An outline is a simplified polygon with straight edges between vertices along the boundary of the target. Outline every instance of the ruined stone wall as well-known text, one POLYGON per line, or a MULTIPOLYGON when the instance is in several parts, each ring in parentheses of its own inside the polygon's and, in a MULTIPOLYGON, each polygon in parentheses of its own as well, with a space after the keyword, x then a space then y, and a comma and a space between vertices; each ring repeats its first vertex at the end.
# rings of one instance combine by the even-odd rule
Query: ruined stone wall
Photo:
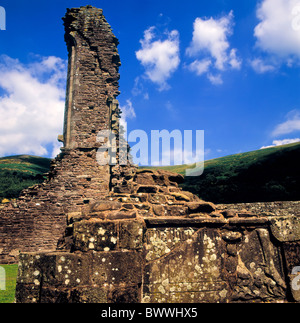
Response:
POLYGON ((118 87, 120 59, 117 48, 118 40, 113 34, 110 27, 102 13, 102 10, 91 7, 68 9, 64 18, 65 32, 65 38, 69 54, 68 76, 66 106, 64 130, 64 137, 63 139, 65 148, 92 148, 99 146, 97 143, 97 135, 100 130, 106 129, 110 129, 111 117, 108 100, 112 100, 120 93, 118 87))
POLYGON ((183 179, 181 175, 163 171, 143 170, 135 170, 133 180, 127 188, 128 192, 112 191, 106 196, 100 198, 82 213, 71 213, 68 219, 68 229, 58 251, 21 254, 16 298, 18 302, 102 302, 106 303, 133 302, 169 303, 238 302, 279 302, 300 301, 300 295, 292 287, 292 282, 296 277, 293 268, 298 265, 300 253, 300 222, 298 217, 255 213, 244 210, 236 210, 217 207, 213 204, 201 200, 190 192, 183 191, 177 186, 183 179))
POLYGON ((106 303, 178 303, 279 302, 300 301, 300 294, 292 288, 293 277, 292 268, 300 255, 299 243, 290 242, 300 240, 300 223, 288 218, 250 216, 246 217, 236 214, 233 218, 216 218, 205 216, 192 218, 172 217, 155 217, 130 219, 102 220, 95 218, 74 223, 73 252, 65 250, 45 253, 29 253, 21 255, 16 296, 18 302, 25 302, 106 303), (282 234, 282 226, 294 228, 294 232, 289 231, 282 234))
POLYGON ((64 136, 58 138, 65 143, 61 154, 53 161, 47 181, 22 192, 18 200, 5 207, 0 209, 0 263, 7 263, 16 262, 20 251, 54 250, 59 239, 63 236, 66 226, 68 214, 76 212, 84 213, 89 204, 102 195, 107 195, 110 189, 110 178, 111 170, 109 166, 99 166, 96 156, 97 148, 102 144, 97 142, 97 134, 100 130, 111 129, 112 120, 119 112, 117 107, 112 111, 110 110, 111 102, 119 94, 118 85, 119 75, 118 71, 120 63, 117 48, 117 41, 103 15, 101 10, 89 6, 82 8, 77 8, 67 11, 64 22, 66 32, 65 37, 69 53, 69 61, 64 130, 64 136))
POLYGON ((0 210, 0 263, 7 263, 16 262, 20 251, 54 250, 57 246, 57 242, 63 235, 66 228, 68 214, 78 211, 83 212, 88 206, 90 202, 108 193, 109 187, 109 169, 98 165, 95 156, 96 150, 85 152, 78 150, 73 150, 64 152, 53 161, 49 175, 49 179, 43 183, 23 191, 19 199, 0 210))
MULTIPOLYGON (((96 132, 105 129, 117 132, 118 106, 116 99, 119 60, 116 50, 116 40, 102 14, 102 10, 88 6, 69 10, 64 18, 69 56, 69 73, 63 142, 65 147, 52 166, 47 182, 25 191, 17 203, 2 210, 1 220, 14 215, 15 225, 19 218, 20 237, 17 247, 24 241, 21 250, 16 292, 16 302, 102 303, 173 302, 195 303, 212 302, 277 302, 300 301, 300 294, 292 285, 296 275, 293 270, 300 258, 300 219, 295 215, 274 215, 257 207, 250 212, 245 206, 217 206, 179 188, 184 176, 161 170, 139 170, 130 165, 100 166, 97 162, 96 154, 98 146, 96 132), (67 219, 64 234, 55 250, 53 242, 59 238, 50 236, 55 224, 62 230, 60 219, 67 219), (26 230, 20 228, 23 220, 26 230), (30 252, 34 247, 41 251, 30 252), (88 128, 89 122, 96 126, 88 128), (45 251, 48 247, 53 250, 45 251)), ((4 224, 4 256, 12 257, 13 239, 10 239, 8 226, 4 224)), ((121 157, 116 153, 116 160, 121 157)))

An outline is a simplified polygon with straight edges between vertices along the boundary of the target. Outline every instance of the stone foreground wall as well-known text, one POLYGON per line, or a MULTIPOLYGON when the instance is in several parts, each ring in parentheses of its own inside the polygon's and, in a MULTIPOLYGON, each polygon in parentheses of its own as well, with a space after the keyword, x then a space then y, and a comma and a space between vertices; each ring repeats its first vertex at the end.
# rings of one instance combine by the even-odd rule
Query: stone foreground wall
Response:
POLYGON ((97 219, 93 219, 77 222, 74 226, 73 252, 61 251, 42 253, 27 253, 21 255, 16 296, 17 302, 76 302, 100 303, 171 302, 199 303, 206 302, 275 302, 300 301, 300 293, 293 288, 293 281, 298 277, 292 274, 292 269, 300 255, 299 244, 292 243, 300 238, 300 222, 290 217, 246 217, 237 215, 229 218, 210 218, 205 216, 192 219, 174 218, 154 218, 130 220, 126 219, 105 221, 97 219))

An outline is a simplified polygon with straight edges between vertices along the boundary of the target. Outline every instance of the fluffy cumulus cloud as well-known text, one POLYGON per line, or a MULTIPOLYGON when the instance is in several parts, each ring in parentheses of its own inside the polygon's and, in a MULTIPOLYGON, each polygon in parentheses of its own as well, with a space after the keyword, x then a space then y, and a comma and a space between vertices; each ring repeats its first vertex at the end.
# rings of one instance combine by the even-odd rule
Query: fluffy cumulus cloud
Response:
POLYGON ((62 133, 66 75, 67 63, 60 58, 51 56, 49 57, 37 58, 34 63, 26 65, 22 64, 19 60, 11 58, 7 56, 0 56, 0 112, 1 116, 0 121, 0 155, 17 154, 33 154, 43 156, 56 156, 60 146, 57 142, 57 135, 62 133))
POLYGON ((194 22, 194 26, 192 41, 186 52, 187 56, 194 58, 194 61, 186 66, 190 71, 194 72, 198 75, 206 74, 210 81, 214 84, 221 84, 222 82, 220 72, 230 69, 241 69, 241 60, 237 54, 237 49, 233 48, 230 48, 230 44, 227 38, 232 34, 233 22, 233 14, 232 10, 229 14, 217 19, 212 18, 207 19, 197 18, 194 22))
POLYGON ((179 34, 177 30, 169 31, 165 32, 162 39, 157 39, 155 27, 149 27, 144 33, 144 38, 140 40, 141 45, 141 49, 136 52, 136 57, 144 67, 146 77, 159 86, 159 90, 164 90, 169 88, 167 81, 177 69, 180 63, 179 52, 179 34))
POLYGON ((272 144, 273 145, 265 146, 261 147, 261 149, 271 148, 272 147, 284 145, 294 143, 300 142, 300 138, 293 138, 295 139, 290 139, 274 140, 272 144))
POLYGON ((256 45, 264 51, 276 56, 281 59, 288 60, 289 64, 291 64, 291 60, 299 61, 300 57, 300 4, 299 0, 262 0, 259 5, 257 11, 257 16, 260 21, 256 27, 255 26, 254 34, 256 38, 256 45))

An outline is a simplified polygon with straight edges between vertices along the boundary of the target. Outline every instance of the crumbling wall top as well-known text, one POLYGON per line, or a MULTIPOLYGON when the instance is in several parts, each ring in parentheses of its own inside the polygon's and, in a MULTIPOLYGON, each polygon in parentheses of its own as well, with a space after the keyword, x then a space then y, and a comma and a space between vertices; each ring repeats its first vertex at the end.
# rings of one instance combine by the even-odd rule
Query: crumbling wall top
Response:
POLYGON ((110 129, 110 121, 112 116, 110 115, 109 98, 115 98, 120 94, 118 81, 120 77, 119 73, 120 59, 117 48, 118 40, 113 33, 111 28, 104 16, 102 9, 95 8, 91 6, 67 9, 67 13, 63 18, 65 29, 65 40, 67 44, 69 57, 65 112, 64 135, 60 140, 64 142, 64 148, 70 149, 83 148, 87 148, 91 149, 97 147, 97 135, 99 131, 110 129))

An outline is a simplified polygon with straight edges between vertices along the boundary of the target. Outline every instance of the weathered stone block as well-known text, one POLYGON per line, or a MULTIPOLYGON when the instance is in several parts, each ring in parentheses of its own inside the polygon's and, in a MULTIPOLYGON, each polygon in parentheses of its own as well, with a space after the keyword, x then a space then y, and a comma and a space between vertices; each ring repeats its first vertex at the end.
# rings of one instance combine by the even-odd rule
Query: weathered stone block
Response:
POLYGON ((145 257, 146 261, 151 261, 161 257, 165 256, 170 253, 173 249, 177 247, 182 243, 190 239, 195 232, 193 228, 189 227, 185 228, 179 228, 148 228, 145 233, 145 257))
POLYGON ((140 284, 139 284, 131 286, 123 287, 119 286, 110 292, 108 300, 109 303, 136 303, 140 303, 141 301, 141 288, 140 284))
POLYGON ((17 304, 18 303, 38 303, 40 300, 40 285, 32 284, 26 284, 19 282, 18 281, 16 288, 16 292, 15 296, 17 304))
POLYGON ((25 284, 33 284, 37 286, 39 286, 42 278, 42 273, 41 269, 43 265, 44 261, 44 256, 38 253, 22 253, 24 254, 20 254, 19 258, 18 277, 18 283, 25 284))
POLYGON ((184 216, 188 214, 188 208, 185 206, 179 205, 169 205, 165 207, 166 212, 167 210, 167 215, 172 217, 175 216, 175 217, 184 216))
POLYGON ((85 285, 89 283, 90 268, 89 265, 90 261, 88 255, 54 252, 52 253, 35 253, 21 254, 19 266, 19 271, 16 294, 17 302, 67 302, 68 296, 67 289, 81 285, 85 285))
POLYGON ((132 193, 132 188, 130 186, 126 185, 117 185, 119 186, 114 186, 114 188, 113 189, 115 193, 128 193, 128 194, 132 193))
POLYGON ((180 174, 175 173, 170 171, 162 170, 158 170, 158 173, 161 175, 165 176, 168 180, 170 182, 175 183, 179 183, 177 184, 183 183, 184 179, 184 176, 180 174))
POLYGON ((72 302, 70 298, 70 290, 66 289, 53 288, 49 287, 42 287, 41 290, 39 303, 70 303, 72 302))
POLYGON ((299 271, 294 274, 292 274, 288 275, 290 288, 292 297, 294 302, 300 302, 300 273, 300 269, 299 267, 299 271))
POLYGON ((184 201, 188 202, 190 201, 190 197, 185 194, 181 192, 171 192, 170 194, 175 197, 176 200, 180 201, 184 201))
POLYGON ((227 218, 232 218, 236 216, 238 214, 233 210, 226 210, 222 212, 221 212, 224 217, 227 218))
POLYGON ((166 196, 162 194, 149 194, 149 202, 153 204, 165 204, 166 202, 166 196))
POLYGON ((243 243, 237 245, 238 263, 236 273, 238 279, 236 284, 233 289, 232 300, 247 301, 253 300, 260 301, 280 300, 285 299, 286 288, 286 284, 283 278, 280 249, 279 251, 271 242, 268 230, 263 228, 258 228, 255 230, 244 233, 243 243))
POLYGON ((204 229, 196 232, 188 239, 180 244, 174 251, 170 251, 166 256, 158 258, 156 261, 151 261, 145 268, 143 302, 183 302, 187 303, 200 302, 225 302, 228 291, 228 287, 222 276, 222 255, 224 251, 224 246, 221 238, 218 234, 216 230, 208 229, 204 229))
POLYGON ((121 209, 120 211, 110 212, 106 217, 107 220, 117 220, 128 219, 132 219, 136 218, 136 211, 134 210, 121 209))
POLYGON ((132 251, 116 251, 112 252, 100 252, 94 253, 93 257, 92 272, 91 278, 94 284, 103 285, 108 284, 112 284, 116 285, 119 284, 132 285, 141 284, 142 280, 143 257, 142 252, 132 251))
POLYGON ((74 246, 75 250, 87 251, 92 250, 103 251, 115 250, 117 247, 118 235, 117 226, 117 222, 97 221, 85 220, 74 224, 74 246))
POLYGON ((54 253, 49 253, 44 256, 44 263, 42 268, 43 276, 43 286, 61 286, 67 288, 71 288, 80 285, 84 285, 89 283, 90 269, 90 262, 89 255, 81 254, 77 254, 64 252, 60 253, 56 252, 54 253))
POLYGON ((154 205, 152 206, 154 214, 158 216, 165 216, 167 213, 167 211, 166 211, 164 206, 160 205, 154 205))
POLYGON ((89 287, 83 286, 85 287, 78 287, 74 289, 71 291, 70 300, 73 303, 107 303, 108 301, 108 293, 107 288, 100 286, 87 286, 89 287))
POLYGON ((28 284, 32 284, 39 286, 41 283, 46 284, 64 285, 66 287, 70 287, 82 284, 87 283, 89 271, 87 255, 80 255, 63 252, 54 252, 52 253, 46 253, 40 254, 36 253, 22 254, 20 258, 18 282, 28 284))
POLYGON ((151 173, 139 173, 141 174, 137 174, 136 178, 136 182, 137 184, 148 185, 155 185, 155 182, 151 173))
POLYGON ((113 210, 117 210, 121 208, 122 206, 122 204, 116 201, 100 201, 96 203, 94 203, 91 207, 90 212, 97 212, 113 210))
POLYGON ((288 274, 289 282, 289 286, 291 293, 291 294, 293 301, 300 302, 300 246, 299 242, 285 242, 283 245, 284 257, 286 265, 286 270, 288 274))
POLYGON ((145 228, 144 227, 144 222, 142 221, 122 221, 124 222, 120 222, 119 233, 119 243, 118 247, 121 249, 139 249, 143 248, 143 236, 145 228))

